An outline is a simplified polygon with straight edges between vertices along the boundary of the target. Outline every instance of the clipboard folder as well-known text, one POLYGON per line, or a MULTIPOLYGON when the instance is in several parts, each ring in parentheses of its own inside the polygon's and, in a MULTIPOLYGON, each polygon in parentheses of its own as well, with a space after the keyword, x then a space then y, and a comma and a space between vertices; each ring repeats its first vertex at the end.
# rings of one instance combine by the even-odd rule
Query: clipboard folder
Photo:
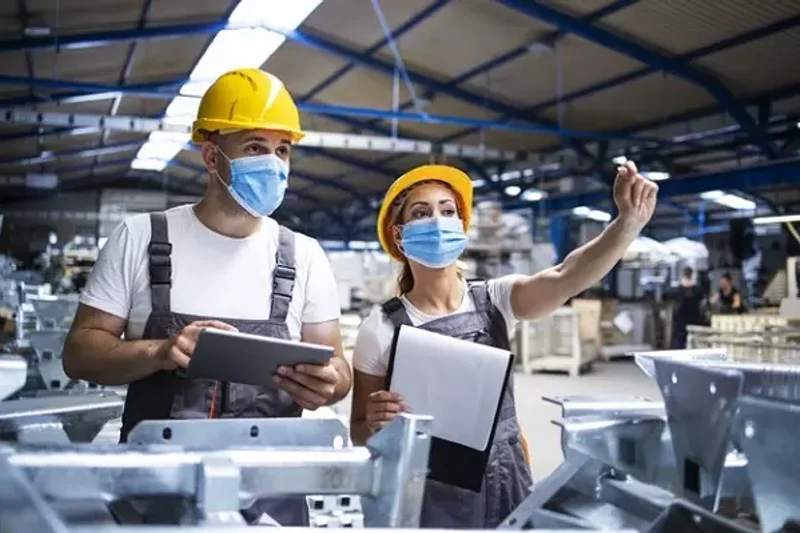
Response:
POLYGON ((390 352, 385 388, 401 395, 412 412, 434 416, 429 462, 429 479, 475 492, 481 490, 505 393, 513 367, 513 355, 508 351, 447 336, 410 326, 396 328, 390 352))

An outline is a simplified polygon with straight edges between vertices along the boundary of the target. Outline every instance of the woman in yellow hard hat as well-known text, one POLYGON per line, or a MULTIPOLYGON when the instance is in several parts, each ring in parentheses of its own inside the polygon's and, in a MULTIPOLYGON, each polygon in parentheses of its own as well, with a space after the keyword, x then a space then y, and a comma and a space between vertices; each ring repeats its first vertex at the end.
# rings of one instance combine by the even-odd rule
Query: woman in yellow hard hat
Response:
MULTIPOLYGON (((473 181, 463 172, 450 166, 431 165, 415 168, 394 181, 386 194, 377 219, 377 233, 385 251, 402 264, 398 296, 375 309, 361 324, 353 353, 354 383, 351 434, 354 441, 361 444, 399 413, 408 410, 399 395, 385 390, 392 341, 396 328, 406 325, 509 350, 509 333, 515 321, 542 318, 605 276, 652 216, 658 187, 640 176, 632 163, 619 167, 613 193, 620 216, 597 238, 571 253, 563 263, 532 276, 513 275, 476 283, 465 282, 456 263, 468 244, 467 232, 472 218, 473 181)), ((518 424, 511 379, 502 402, 481 493, 472 492, 429 479, 426 484, 421 526, 442 528, 494 528, 524 500, 532 483, 526 446, 518 424)))

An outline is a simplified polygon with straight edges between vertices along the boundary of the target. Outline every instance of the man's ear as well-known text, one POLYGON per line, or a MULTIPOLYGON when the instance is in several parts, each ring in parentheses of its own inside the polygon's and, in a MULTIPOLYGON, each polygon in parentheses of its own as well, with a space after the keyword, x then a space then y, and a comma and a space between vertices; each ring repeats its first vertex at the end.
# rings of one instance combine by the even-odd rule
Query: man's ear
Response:
POLYGON ((219 169, 218 166, 220 158, 217 147, 212 143, 206 142, 201 145, 201 155, 204 165, 210 174, 218 173, 219 169))

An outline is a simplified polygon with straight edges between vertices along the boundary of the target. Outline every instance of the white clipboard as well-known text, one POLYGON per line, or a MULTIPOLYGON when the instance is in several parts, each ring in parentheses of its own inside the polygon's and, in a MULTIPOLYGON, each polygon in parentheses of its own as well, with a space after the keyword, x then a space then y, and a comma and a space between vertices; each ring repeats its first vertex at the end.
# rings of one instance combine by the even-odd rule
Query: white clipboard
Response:
POLYGON ((389 390, 401 395, 412 413, 433 415, 432 437, 484 452, 490 445, 513 360, 511 352, 493 347, 454 338, 415 327, 402 326, 397 330, 390 365, 389 390))

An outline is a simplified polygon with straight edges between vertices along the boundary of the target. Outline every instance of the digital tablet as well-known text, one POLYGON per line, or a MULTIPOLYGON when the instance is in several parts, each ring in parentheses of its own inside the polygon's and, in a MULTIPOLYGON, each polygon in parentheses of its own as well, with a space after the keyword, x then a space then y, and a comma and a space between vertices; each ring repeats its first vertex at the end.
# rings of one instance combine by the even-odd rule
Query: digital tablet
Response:
POLYGON ((200 334, 195 349, 185 373, 188 378, 203 378, 261 386, 273 386, 273 377, 279 366, 292 366, 300 364, 310 364, 325 365, 334 355, 333 347, 215 329, 204 329, 200 334))

